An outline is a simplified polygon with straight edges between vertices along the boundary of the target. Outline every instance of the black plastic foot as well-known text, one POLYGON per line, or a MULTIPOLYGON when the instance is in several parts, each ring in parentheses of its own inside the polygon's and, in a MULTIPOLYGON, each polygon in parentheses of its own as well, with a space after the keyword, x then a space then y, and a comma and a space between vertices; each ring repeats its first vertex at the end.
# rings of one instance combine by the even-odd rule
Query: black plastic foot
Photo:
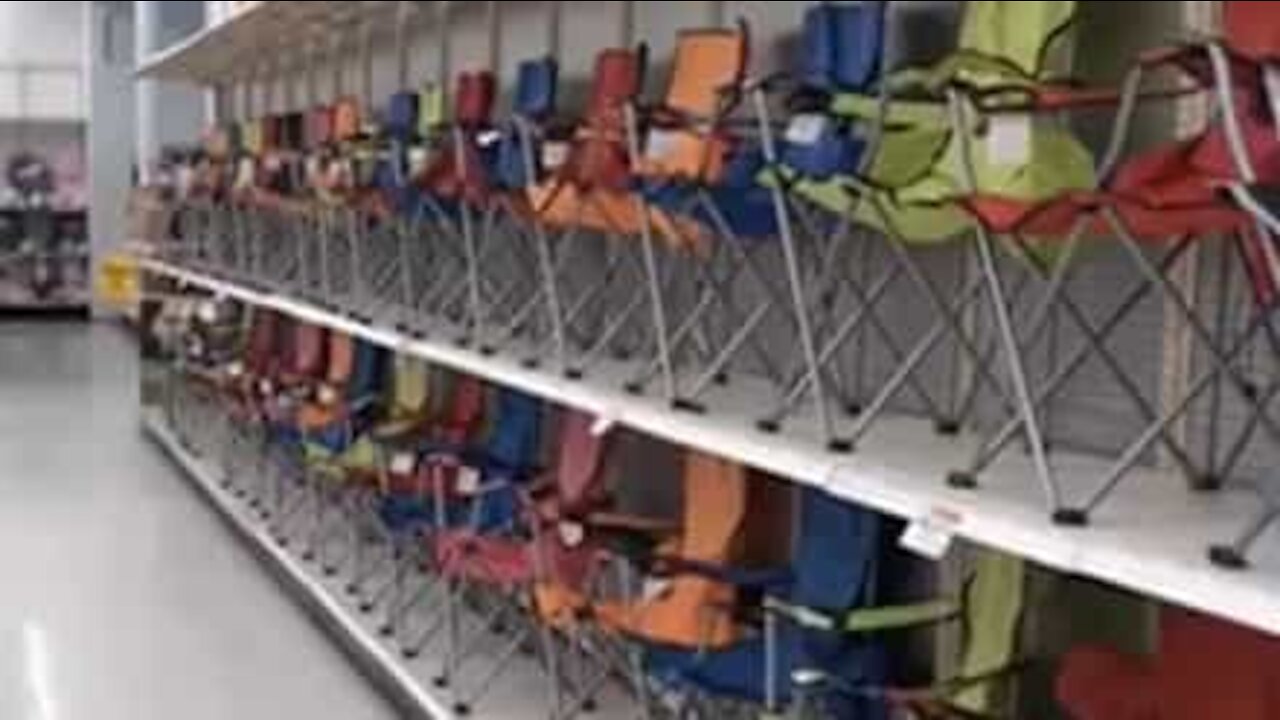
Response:
POLYGON ((490 346, 481 346, 478 350, 481 355, 485 357, 491 357, 496 355, 496 349, 490 346))
POLYGON ((624 386, 624 390, 628 395, 639 396, 644 394, 644 387, 638 383, 629 383, 624 386))
POLYGON ((354 584, 349 584, 344 587, 345 593, 349 596, 354 597, 360 594, 360 589, 354 584))
POLYGON ((406 660, 414 660, 418 658, 421 652, 415 649, 408 648, 402 650, 401 653, 402 657, 406 660))
POLYGON ((302 557, 303 561, 309 563, 315 561, 316 557, 314 552, 309 551, 303 553, 302 557))
POLYGON ((1225 546, 1213 546, 1209 552, 1209 559, 1214 565, 1224 569, 1238 571, 1248 569, 1250 565, 1248 560, 1236 548, 1225 546))
POLYGON ((954 420, 938 420, 935 424, 935 430, 936 434, 946 437, 952 437, 957 435, 960 430, 960 423, 954 420))
POLYGON ((713 379, 714 383, 721 386, 726 386, 730 384, 730 376, 726 373, 722 372, 717 374, 713 379))
POLYGON ((439 689, 444 689, 449 687, 450 683, 449 679, 447 675, 441 675, 432 679, 433 686, 439 689))
POLYGON ((782 430, 779 422, 772 420, 762 420, 757 422, 757 429, 762 432, 768 434, 777 434, 782 430))
POLYGON ((272 513, 269 511, 263 511, 260 515, 261 519, 265 521, 269 521, 272 517, 272 513))
POLYGON ((701 415, 706 413, 705 406, 695 401, 684 399, 677 399, 672 402, 673 409, 680 411, 701 415))
POLYGON ((459 703, 454 706, 455 714, 462 717, 470 716, 472 712, 472 708, 467 704, 463 703, 459 703))
POLYGON ((334 567, 323 567, 323 572, 326 577, 333 577, 337 575, 338 570, 334 567))
POLYGON ((582 703, 581 708, 581 712, 588 714, 596 712, 598 709, 598 705, 597 701, 593 699, 589 699, 582 703))
POLYGON ((1259 398, 1260 390, 1256 384, 1250 382, 1245 384, 1240 388, 1246 400, 1252 403, 1256 402, 1259 398))
POLYGON ((359 605, 358 609, 361 613, 366 615, 372 613, 374 608, 373 604, 368 602, 364 602, 359 605))
POLYGON ((524 360, 521 364, 525 369, 534 370, 539 368, 541 364, 540 360, 533 358, 529 358, 524 360))
POLYGON ((1086 511, 1077 509, 1063 509, 1056 511, 1053 515, 1053 522, 1057 525, 1065 527, 1088 527, 1090 520, 1089 516, 1086 511))
POLYGON ((617 351, 613 353, 614 359, 620 362, 629 362, 632 358, 632 354, 628 351, 617 351))
POLYGON ((1196 492, 1208 493, 1220 491, 1224 485, 1222 478, 1213 473, 1207 473, 1195 479, 1192 484, 1192 489, 1196 492))
POLYGON ((459 338, 455 340, 455 345, 460 348, 468 348, 471 344, 471 338, 459 338))
POLYGON ((583 379, 585 375, 584 370, 571 368, 565 371, 564 375, 567 379, 575 381, 583 379))
POLYGON ((972 473, 964 472, 953 472, 948 475, 946 482, 948 486, 954 489, 963 490, 976 490, 979 486, 977 479, 972 473))
POLYGON ((379 628, 379 635, 384 638, 391 638, 394 634, 394 629, 389 625, 384 625, 379 628))
POLYGON ((286 537, 281 536, 276 538, 277 543, 283 548, 288 548, 291 541, 286 537))
POLYGON ((854 448, 853 443, 847 440, 837 439, 833 439, 827 445, 828 451, 837 454, 849 454, 853 452, 854 448))
POLYGON ((860 403, 850 403, 844 406, 844 411, 847 416, 851 418, 856 418, 862 415, 864 408, 860 403))

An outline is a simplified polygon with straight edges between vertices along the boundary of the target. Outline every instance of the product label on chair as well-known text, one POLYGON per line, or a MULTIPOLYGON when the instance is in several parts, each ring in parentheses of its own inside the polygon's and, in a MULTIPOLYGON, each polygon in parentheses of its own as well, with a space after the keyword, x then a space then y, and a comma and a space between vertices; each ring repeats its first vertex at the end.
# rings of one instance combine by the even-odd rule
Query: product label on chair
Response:
POLYGON ((956 513, 935 509, 928 514, 911 522, 899 540, 900 547, 931 560, 938 561, 945 558, 954 542, 956 529, 961 519, 956 513))
POLYGON ((785 138, 789 143, 800 145, 812 145, 818 142, 827 126, 828 118, 818 114, 801 114, 794 117, 789 123, 786 131, 785 138))
POLYGON ((995 166, 1017 166, 1030 162, 1032 135, 1032 119, 1029 114, 1009 113, 990 116, 986 143, 988 163, 995 166))
POLYGON ((323 384, 318 389, 317 394, 317 398, 320 403, 324 405, 333 405, 337 403, 338 399, 338 393, 333 387, 327 384, 323 384))
POLYGON ((477 494, 480 490, 481 484, 481 474, 479 470, 465 466, 458 468, 456 482, 456 489, 458 493, 464 496, 469 496, 477 494))
POLYGON ((404 476, 412 474, 416 466, 416 458, 414 454, 409 452, 398 452, 391 459, 389 469, 393 475, 404 476))
POLYGON ((674 131, 658 130, 651 130, 648 135, 645 155, 648 160, 659 160, 669 156, 677 149, 680 133, 674 131))
POLYGON ((547 169, 554 169, 559 168, 566 164, 568 160, 570 151, 570 147, 568 143, 560 142, 545 142, 541 149, 541 158, 543 167, 547 169))
POLYGON ((245 372, 245 365, 241 362, 237 361, 229 364, 226 369, 226 372, 229 377, 233 379, 237 379, 243 376, 245 372))
POLYGON ((569 548, 576 548, 580 546, 585 542, 586 536, 586 532, 584 527, 581 523, 569 522, 560 522, 558 529, 561 541, 563 545, 569 548))
POLYGON ((1263 67, 1264 84, 1266 89, 1271 111, 1272 122, 1276 133, 1280 136, 1280 65, 1268 63, 1263 67))

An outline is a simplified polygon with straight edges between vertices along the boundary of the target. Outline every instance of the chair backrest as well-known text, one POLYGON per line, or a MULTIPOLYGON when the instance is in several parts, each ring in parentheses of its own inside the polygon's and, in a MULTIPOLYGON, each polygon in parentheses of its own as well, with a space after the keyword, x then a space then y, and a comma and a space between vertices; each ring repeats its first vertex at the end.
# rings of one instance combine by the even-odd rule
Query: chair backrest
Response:
POLYGON ((459 436, 444 438, 453 442, 461 442, 467 439, 478 425, 484 416, 486 401, 486 392, 484 384, 475 377, 464 375, 456 377, 450 395, 450 404, 442 423, 452 432, 457 432, 459 436))
POLYGON ((457 78, 453 109, 455 122, 465 126, 474 126, 483 125, 489 122, 492 114, 495 95, 496 81, 493 73, 488 71, 462 72, 457 78))
POLYGON ((328 339, 328 358, 325 379, 328 384, 336 388, 345 388, 349 386, 355 372, 357 341, 348 334, 339 332, 330 332, 328 339))
POLYGON ((531 120, 541 120, 555 112, 558 90, 558 64, 554 58, 544 57, 521 62, 518 67, 513 106, 515 113, 531 120))
POLYGON ((425 138, 439 126, 445 122, 445 94, 443 88, 433 83, 424 86, 419 92, 418 109, 419 133, 425 138))
POLYGON ((1227 43, 1237 53, 1258 61, 1272 61, 1280 58, 1280 2, 1266 1, 1229 0, 1223 3, 1223 27, 1227 43))
POLYGON ((280 115, 269 115, 261 119, 262 147, 263 151, 279 150, 282 146, 284 137, 284 117, 280 115))
POLYGON ((388 354, 385 348, 360 339, 355 345, 352 374, 348 387, 348 399, 354 399, 375 396, 382 390, 386 375, 388 354))
MULTIPOLYGON (((965 11, 960 32, 960 51, 979 56, 1006 66, 1012 72, 1025 78, 1042 79, 1053 70, 1054 55, 1074 24, 1078 3, 1073 0, 1057 0, 1014 2, 1002 2, 998 0, 979 0, 965 3, 965 11)), ((972 81, 978 78, 966 78, 972 81)))
POLYGON ((262 375, 267 374, 272 364, 276 360, 280 344, 280 331, 283 324, 279 315, 271 311, 258 309, 253 312, 244 360, 246 370, 253 374, 262 375))
POLYGON ((282 122, 282 133, 280 141, 280 147, 285 150, 296 151, 304 150, 307 146, 307 113, 293 112, 284 116, 282 122))
POLYGON ((582 509, 593 500, 601 482, 607 442, 605 438, 594 431, 595 418, 587 413, 574 410, 566 410, 561 419, 559 434, 559 448, 555 476, 559 506, 562 512, 571 513, 582 509))
POLYGON ((317 149, 334 141, 334 111, 332 107, 322 105, 312 109, 307 115, 307 133, 306 144, 309 149, 317 149))
POLYGON ((384 122, 384 129, 391 137, 402 140, 410 138, 418 131, 419 123, 420 99, 419 93, 408 91, 394 93, 389 100, 384 122))
POLYGON ((665 101, 669 107, 700 117, 708 117, 717 112, 723 101, 723 91, 740 85, 745 74, 749 55, 749 40, 746 28, 736 29, 701 29, 681 31, 678 36, 671 76, 665 101))
POLYGON ((430 402, 430 369, 425 361, 408 355, 398 354, 394 358, 395 372, 393 387, 393 404, 394 412, 400 414, 415 415, 426 411, 430 402))
POLYGON ((241 149, 248 154, 254 156, 260 155, 264 147, 262 121, 257 119, 244 121, 240 125, 241 144, 241 149))
POLYGON ((792 600, 802 606, 839 613, 875 603, 882 524, 878 514, 847 503, 819 489, 805 488, 800 491, 799 519, 792 563, 796 579, 792 589, 792 600))
POLYGON ((495 418, 486 445, 486 451, 490 458, 509 468, 527 468, 535 465, 538 459, 543 402, 527 394, 505 388, 499 391, 495 418))
POLYGON ((680 552, 685 558, 704 562, 721 563, 728 561, 737 543, 747 511, 748 486, 746 468, 731 461, 694 451, 688 451, 684 465, 683 532, 680 552))
POLYGON ((333 139, 340 142, 352 140, 360 134, 362 119, 360 106, 357 100, 347 97, 336 102, 333 108, 333 139))
MULTIPOLYGON (((1025 563, 1021 558, 992 551, 983 551, 977 560, 967 597, 965 624, 966 636, 958 671, 959 677, 986 677, 1005 671, 1015 662, 1019 644, 1025 594, 1025 563)), ((974 685, 960 691, 952 700, 955 705, 975 713, 991 713, 999 699, 998 683, 987 682, 974 685)))
POLYGON ((809 8, 805 13, 799 63, 800 75, 806 86, 831 92, 868 90, 880 74, 885 32, 886 2, 864 2, 855 4, 822 3, 809 8))
POLYGON ((312 323, 296 322, 291 335, 289 353, 289 371, 296 376, 319 379, 324 376, 328 352, 327 332, 324 327, 312 323))
POLYGON ((632 49, 610 48, 601 51, 597 54, 585 120, 587 125, 599 128, 620 129, 623 125, 622 111, 626 104, 638 96, 643 82, 644 62, 641 52, 632 49))

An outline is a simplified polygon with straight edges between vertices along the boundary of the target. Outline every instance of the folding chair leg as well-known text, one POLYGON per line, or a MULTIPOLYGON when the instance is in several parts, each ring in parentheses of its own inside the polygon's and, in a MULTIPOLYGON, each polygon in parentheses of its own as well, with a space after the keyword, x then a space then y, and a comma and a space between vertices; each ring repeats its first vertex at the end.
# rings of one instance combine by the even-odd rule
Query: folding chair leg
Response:
POLYGON ((1234 543, 1230 545, 1215 546, 1209 550, 1209 558, 1216 565, 1222 568, 1232 570, 1243 570, 1249 567, 1248 554, 1257 541, 1274 525, 1280 520, 1280 505, 1268 501, 1268 506, 1234 543))

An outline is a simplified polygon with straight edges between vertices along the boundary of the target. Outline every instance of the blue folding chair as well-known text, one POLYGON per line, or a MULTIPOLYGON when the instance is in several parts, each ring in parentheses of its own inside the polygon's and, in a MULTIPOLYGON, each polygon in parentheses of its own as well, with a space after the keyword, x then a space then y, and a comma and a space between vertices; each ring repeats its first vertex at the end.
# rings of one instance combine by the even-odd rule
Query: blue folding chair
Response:
POLYGON ((681 566, 671 568, 671 572, 704 574, 735 586, 745 592, 763 595, 764 631, 724 650, 692 651, 655 647, 646 649, 645 660, 649 674, 665 687, 684 692, 694 702, 725 702, 762 707, 773 713, 802 704, 817 707, 820 717, 871 720, 886 717, 886 706, 877 695, 888 681, 887 657, 882 633, 939 623, 957 616, 958 606, 946 601, 878 608, 884 531, 880 515, 851 505, 818 489, 805 488, 800 493, 792 566, 786 570, 745 572, 731 569, 681 566))

